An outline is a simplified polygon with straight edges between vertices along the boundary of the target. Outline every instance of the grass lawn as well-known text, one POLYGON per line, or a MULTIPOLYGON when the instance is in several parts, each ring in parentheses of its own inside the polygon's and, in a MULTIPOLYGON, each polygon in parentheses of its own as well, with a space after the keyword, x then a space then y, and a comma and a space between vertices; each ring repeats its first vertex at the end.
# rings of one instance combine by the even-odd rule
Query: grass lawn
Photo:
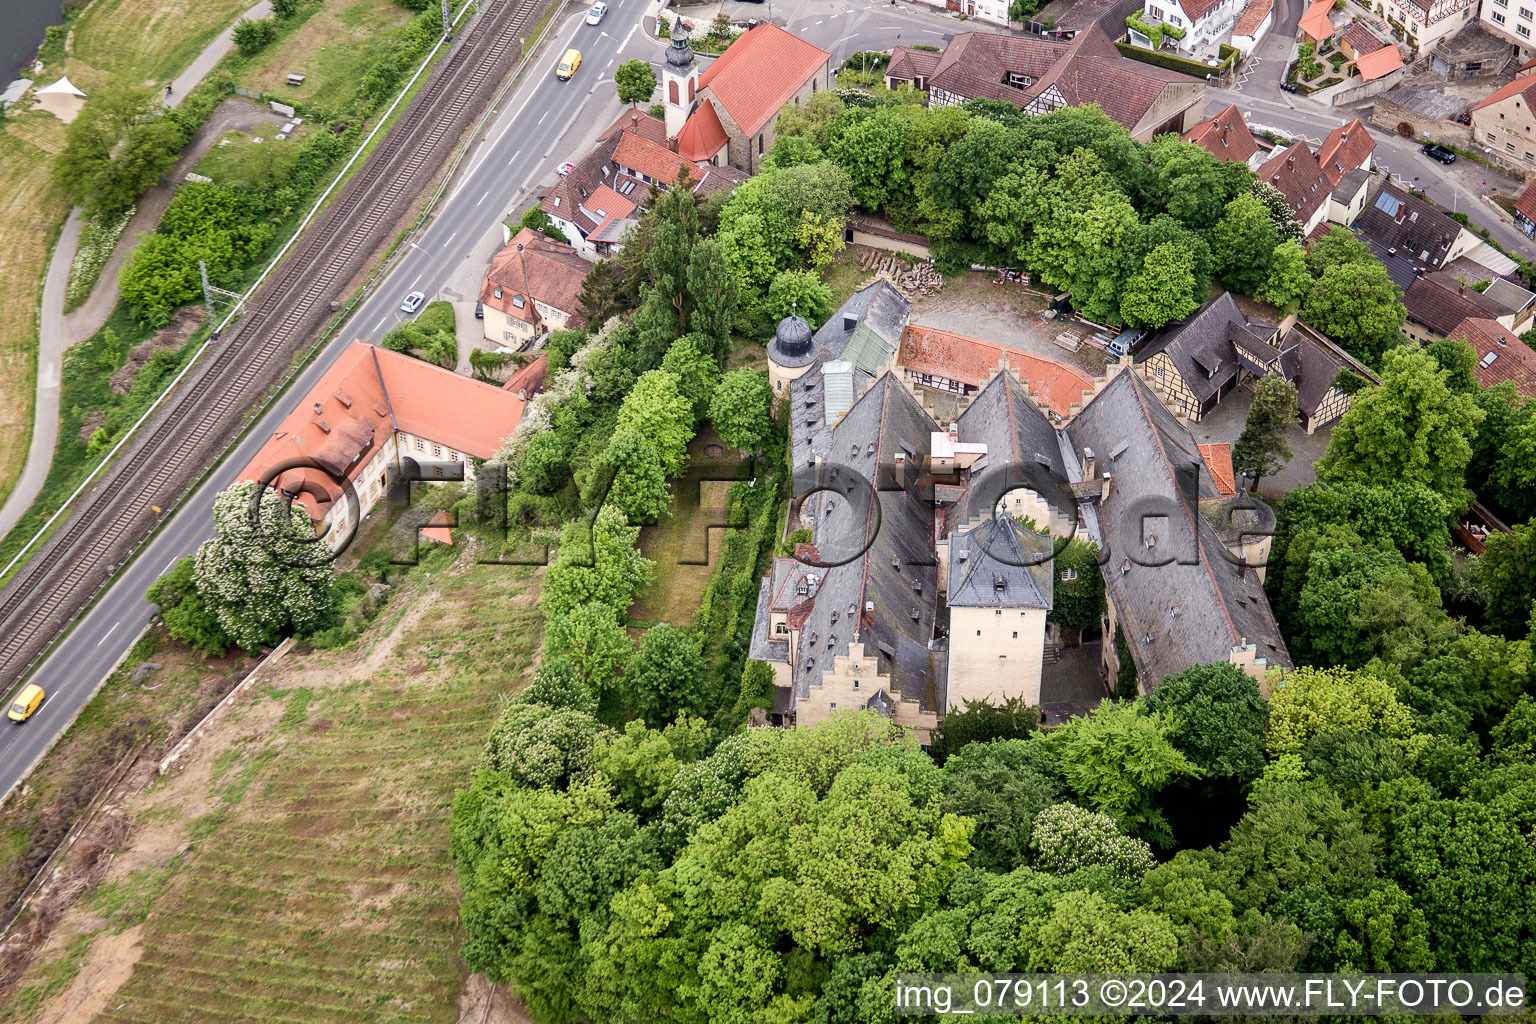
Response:
POLYGON ((629 610, 630 624, 648 627, 663 620, 680 626, 690 626, 724 541, 729 486, 735 479, 740 462, 735 449, 726 449, 713 459, 704 453, 707 447, 721 444, 712 428, 706 428, 689 446, 690 464, 682 478, 673 481, 672 511, 655 525, 643 527, 638 540, 643 553, 655 562, 655 580, 629 610))
POLYGON ((0 503, 10 494, 27 456, 33 422, 40 296, 52 245, 68 211, 62 193, 51 181, 51 154, 63 146, 63 125, 49 114, 24 113, 8 116, 0 133, 0 179, 6 183, 0 194, 0 279, 8 283, 0 292, 0 503))
POLYGON ((252 6, 255 0, 95 0, 71 27, 67 71, 76 85, 86 91, 110 78, 119 77, 132 84, 161 86, 185 69, 210 40, 252 6))
MULTIPOLYGON (((456 790, 465 784, 504 697, 524 684, 542 632, 537 585, 529 569, 478 565, 463 557, 413 579, 418 592, 389 606, 369 631, 342 651, 291 654, 243 696, 226 720, 218 722, 183 771, 124 801, 138 823, 121 869, 63 925, 113 932, 138 926, 140 955, 125 983, 106 986, 95 1021, 114 1024, 245 1021, 351 1024, 406 1021, 454 1024, 463 976, 456 876, 449 854, 449 808, 456 790)), ((98 992, 102 967, 88 957, 76 985, 98 992)), ((86 993, 64 992, 49 1008, 86 993)))
POLYGON ((839 307, 859 288, 873 279, 874 275, 863 270, 859 264, 859 258, 866 250, 862 247, 845 247, 823 271, 823 281, 833 292, 833 309, 839 307))
POLYGON ((284 98, 341 109, 353 96, 370 64, 388 48, 388 39, 413 16, 392 0, 331 0, 318 9, 306 8, 300 13, 311 12, 301 28, 249 62, 249 67, 235 72, 236 83, 284 98), (306 82, 297 88, 286 85, 286 75, 294 72, 306 74, 306 82))

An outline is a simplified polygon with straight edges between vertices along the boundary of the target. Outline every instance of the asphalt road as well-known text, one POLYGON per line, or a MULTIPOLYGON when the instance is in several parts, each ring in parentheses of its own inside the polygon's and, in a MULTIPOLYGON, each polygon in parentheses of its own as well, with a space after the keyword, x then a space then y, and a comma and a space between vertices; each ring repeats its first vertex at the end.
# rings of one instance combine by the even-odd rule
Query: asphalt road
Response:
MULTIPOLYGON (((125 569, 29 678, 46 689, 48 698, 32 719, 0 739, 0 793, 7 793, 23 779, 53 740, 87 703, 151 618, 144 590, 179 558, 192 553, 210 534, 213 498, 231 484, 279 422, 355 337, 377 342, 405 316, 397 309, 405 293, 419 288, 433 298, 471 301, 490 256, 501 243, 500 220, 527 207, 539 184, 551 179, 558 162, 579 157, 622 110, 611 85, 614 65, 635 57, 659 62, 665 43, 648 38, 640 28, 641 17, 655 6, 653 0, 611 0, 609 13, 601 26, 586 26, 583 10, 567 9, 517 87, 510 91, 461 166, 453 186, 436 208, 434 218, 396 261, 376 291, 255 428, 125 569), (554 79, 553 68, 570 45, 583 50, 582 68, 569 83, 554 79)), ((900 43, 927 42, 939 45, 964 24, 937 12, 868 0, 804 0, 781 4, 723 4, 733 20, 770 17, 832 52, 838 63, 855 49, 883 49, 900 43)), ((685 17, 707 23, 722 5, 686 8, 685 17)))

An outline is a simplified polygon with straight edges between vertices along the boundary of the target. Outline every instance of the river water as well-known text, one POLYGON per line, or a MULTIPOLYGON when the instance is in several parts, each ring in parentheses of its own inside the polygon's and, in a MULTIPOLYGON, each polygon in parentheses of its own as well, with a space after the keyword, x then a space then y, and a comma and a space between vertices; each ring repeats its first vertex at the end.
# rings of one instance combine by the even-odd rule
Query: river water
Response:
POLYGON ((0 37, 0 88, 29 66, 44 38, 47 25, 62 23, 62 0, 0 0, 0 25, 4 25, 0 37))

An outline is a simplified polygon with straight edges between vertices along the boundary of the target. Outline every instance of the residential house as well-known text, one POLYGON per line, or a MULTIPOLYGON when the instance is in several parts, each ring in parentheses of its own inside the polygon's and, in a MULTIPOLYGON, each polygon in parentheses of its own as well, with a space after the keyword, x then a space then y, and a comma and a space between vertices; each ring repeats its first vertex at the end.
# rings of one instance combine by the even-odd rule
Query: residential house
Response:
POLYGON ((1391 45, 1377 37, 1365 23, 1353 23, 1338 34, 1339 47, 1349 59, 1354 60, 1385 48, 1391 45))
POLYGON ((1244 59, 1252 55, 1258 44, 1274 24, 1273 0, 1248 0, 1247 5, 1233 26, 1231 44, 1242 53, 1244 59))
POLYGON ((1344 177, 1357 170, 1370 171, 1375 141, 1361 120, 1356 119, 1330 132, 1316 152, 1316 157, 1330 188, 1336 187, 1344 177))
MULTIPOLYGON (((830 321, 836 328, 807 367, 800 367, 781 393, 790 417, 792 467, 818 487, 791 511, 813 540, 775 563, 762 582, 749 657, 772 665, 778 685, 774 722, 809 725, 841 710, 872 708, 926 738, 948 710, 970 700, 1022 699, 1034 705, 1049 697, 1043 651, 1056 629, 1046 621, 1057 589, 1072 580, 1049 559, 1055 539, 1077 534, 1109 553, 1103 570, 1110 607, 1102 625, 1106 639, 1121 625, 1144 691, 1191 664, 1226 660, 1259 678, 1290 663, 1254 569, 1266 558, 1273 513, 1235 487, 1229 456, 1201 449, 1126 360, 1056 421, 1036 385, 1011 364, 1000 366, 945 427, 915 397, 926 386, 902 377, 901 350, 934 343, 926 356, 970 360, 971 347, 906 324, 902 344, 882 371, 836 382, 869 355, 855 351, 874 318, 886 335, 906 321, 883 281, 858 292, 830 321)), ((1102 643, 1101 671, 1112 679, 1119 662, 1113 642, 1102 643)), ((950 366, 939 375, 956 382, 966 371, 950 366)))
POLYGON ((1527 184, 1515 201, 1514 219, 1517 226, 1529 237, 1536 236, 1536 181, 1527 184))
POLYGON ((1294 219, 1302 227, 1304 234, 1310 234, 1324 219, 1328 211, 1328 202, 1333 190, 1316 156, 1304 142, 1297 141, 1282 149, 1278 149, 1256 172, 1258 179, 1276 187, 1284 196, 1294 219))
POLYGON ((1349 395, 1334 386, 1340 369, 1346 368, 1370 380, 1372 373, 1322 335, 1290 317, 1278 327, 1246 318, 1228 292, 1206 302, 1187 319, 1171 324, 1137 354, 1137 366, 1171 411, 1194 422, 1203 419, 1229 394, 1247 380, 1274 373, 1297 386, 1299 417, 1307 434, 1338 419, 1348 407, 1349 395))
MULTIPOLYGON (((1374 13, 1386 20, 1395 37, 1417 51, 1426 51, 1432 48, 1441 40, 1471 24, 1477 12, 1479 0, 1377 0, 1373 8, 1374 13)), ((1496 5, 1500 0, 1489 0, 1496 5)))
POLYGON ((483 336, 492 348, 522 349, 547 332, 586 325, 578 310, 578 299, 585 277, 594 265, 581 257, 573 246, 554 241, 541 233, 524 227, 493 257, 478 298, 483 308, 483 336))
MULTIPOLYGON (((1215 57, 1246 7, 1246 0, 1147 0, 1139 20, 1150 27, 1159 24, 1173 28, 1174 32, 1163 34, 1164 48, 1171 48, 1188 57, 1215 57)), ((1131 25, 1131 40, 1139 45, 1150 46, 1151 41, 1131 25)))
POLYGON ((1423 343, 1450 336, 1466 320, 1493 320, 1506 330, 1518 334, 1530 328, 1532 320, 1532 304, 1536 297, 1526 290, 1501 279, 1496 282, 1506 287, 1495 289, 1492 282, 1484 293, 1471 286, 1480 281, 1461 279, 1448 270, 1418 276, 1404 292, 1403 302, 1409 316, 1402 329, 1410 338, 1423 343), (1500 296, 1510 301, 1501 301, 1500 296))
POLYGON ((925 77, 919 74, 928 64, 908 59, 887 68, 886 83, 893 88, 905 82, 924 89, 930 106, 956 105, 978 98, 1004 100, 1033 116, 1069 106, 1097 103, 1109 117, 1127 128, 1138 141, 1149 142, 1154 135, 1172 132, 1183 134, 1198 122, 1207 83, 1186 75, 1122 57, 1102 27, 1095 23, 1077 34, 1070 42, 1041 37, 1023 37, 974 32, 956 34, 925 77))
POLYGON ((1469 318, 1451 331, 1449 336, 1467 341, 1477 354, 1476 374, 1482 386, 1491 387, 1506 381, 1513 382, 1516 392, 1528 398, 1536 398, 1536 352, 1496 320, 1469 318))
POLYGON ((238 479, 271 486, 286 498, 302 505, 315 523, 317 535, 334 550, 352 536, 364 515, 393 487, 403 480, 473 479, 475 461, 492 457, 520 421, 525 403, 517 394, 360 340, 345 350, 272 434, 238 479))
POLYGON ((1219 160, 1244 164, 1254 171, 1266 157, 1236 105, 1229 105, 1212 118, 1198 124, 1183 136, 1184 140, 1200 146, 1219 160))
POLYGON ((831 54, 768 21, 760 22, 736 38, 721 55, 703 67, 690 47, 688 34, 677 19, 661 70, 667 137, 674 140, 678 155, 691 163, 733 167, 749 175, 757 172, 774 139, 773 122, 781 107, 789 103, 802 103, 815 93, 832 88, 831 54))
POLYGON ((1517 58, 1524 61, 1536 54, 1536 42, 1533 42, 1532 31, 1536 24, 1536 6, 1525 0, 1482 0, 1479 16, 1479 24, 1482 29, 1511 44, 1517 58))
POLYGON ((1127 18, 1137 13, 1143 5, 1143 0, 1053 0, 1024 23, 1025 31, 1069 41, 1093 25, 1102 25, 1113 39, 1124 33, 1127 18))
MULTIPOLYGON (((1532 111, 1532 104, 1536 102, 1536 61, 1530 67, 1521 70, 1517 77, 1472 107, 1471 116, 1473 140, 1485 148, 1491 157, 1524 170, 1536 167, 1536 117, 1532 111)), ((1523 1, 1536 5, 1536 0, 1523 1)))
POLYGON ((1363 23, 1354 23, 1337 36, 1340 48, 1349 59, 1345 66, 1366 82, 1374 81, 1402 68, 1403 62, 1395 45, 1382 40, 1363 23))
POLYGON ((1398 287, 1406 290, 1420 273, 1437 270, 1466 253, 1481 242, 1476 235, 1439 208, 1428 203, 1389 181, 1384 180, 1354 225, 1354 233, 1367 243, 1386 268, 1398 287))
POLYGON ((1010 0, 919 0, 930 6, 954 12, 963 16, 1005 27, 1010 24, 1010 0))

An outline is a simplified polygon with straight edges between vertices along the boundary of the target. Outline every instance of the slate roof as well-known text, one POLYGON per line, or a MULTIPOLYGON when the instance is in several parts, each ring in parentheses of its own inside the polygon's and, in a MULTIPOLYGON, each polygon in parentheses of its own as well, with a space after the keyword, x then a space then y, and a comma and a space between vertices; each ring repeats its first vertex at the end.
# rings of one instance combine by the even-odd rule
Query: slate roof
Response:
POLYGON ((996 502, 1007 492, 1021 486, 1028 487, 1054 508, 1070 514, 1076 503, 1072 495, 1062 489, 1061 482, 1074 480, 1076 476, 1063 462, 1057 432, 1014 376, 1000 373, 980 392, 954 422, 959 442, 987 444, 987 454, 972 465, 968 486, 949 514, 948 523, 957 529, 992 516, 996 502))
POLYGON ((1296 142, 1277 152, 1256 171, 1258 179, 1271 183, 1282 192, 1295 220, 1304 226, 1333 191, 1316 157, 1304 142, 1296 142))
POLYGON ((806 82, 828 64, 832 54, 766 20, 741 35, 699 75, 698 88, 710 90, 714 100, 723 106, 747 137, 755 135, 806 82))
POLYGON ((1332 130, 1317 151, 1316 158, 1331 188, 1336 188, 1342 179, 1358 170, 1364 174, 1363 166, 1374 151, 1375 143, 1364 123, 1357 119, 1332 130))
POLYGON ((911 371, 939 376, 981 388, 1003 367, 1014 369, 1052 412, 1064 418, 1070 415, 1072 405, 1082 403, 1084 391, 1093 391, 1094 381, 1087 373, 1075 367, 995 342, 981 340, 935 328, 909 324, 903 333, 896 359, 899 366, 911 371))
POLYGON ((1244 641, 1256 645, 1258 657, 1288 668, 1289 656, 1256 574, 1246 571, 1239 576, 1214 528, 1198 510, 1199 499, 1219 497, 1191 436, 1134 372, 1118 374, 1065 430, 1077 447, 1093 447, 1102 471, 1114 474, 1109 498, 1097 505, 1099 529, 1109 549, 1109 562, 1103 567, 1108 597, 1113 602, 1140 677, 1151 686, 1193 664, 1229 661, 1232 647, 1244 641), (1132 552, 1143 561, 1174 559, 1168 564, 1155 567, 1132 563, 1121 571, 1132 552), (1148 552, 1145 534, 1157 536, 1156 548, 1148 552), (1167 513, 1162 521, 1154 516, 1158 507, 1167 513))
POLYGON ((950 536, 946 601, 949 607, 1015 608, 1051 610, 1054 574, 1051 559, 1054 544, 1050 535, 1035 533, 1008 515, 991 519, 974 528, 950 536))
POLYGON ((1228 291, 1205 303, 1185 320, 1168 325, 1161 334, 1137 354, 1136 361, 1139 365, 1159 353, 1166 352, 1191 392, 1202 403, 1215 394, 1247 364, 1252 370, 1281 354, 1268 343, 1274 332, 1273 326, 1248 321, 1228 291))
POLYGON ((1536 352, 1493 319, 1468 319, 1451 331, 1449 336, 1466 340, 1477 353, 1478 361, 1475 371, 1479 381, 1487 388, 1507 380, 1513 382, 1517 392, 1529 398, 1536 398, 1536 352))
POLYGON ((793 666, 795 695, 802 700, 855 638, 862 642, 903 698, 916 699, 925 710, 944 711, 944 675, 936 671, 928 648, 934 632, 937 567, 933 552, 933 505, 890 475, 901 466, 915 473, 927 455, 934 422, 893 375, 886 372, 863 394, 834 429, 830 454, 820 477, 834 490, 815 493, 805 504, 814 517, 813 539, 822 561, 835 562, 870 544, 861 556, 827 569, 802 627, 798 665, 793 666), (878 514, 870 506, 870 489, 856 485, 854 474, 874 483, 878 514), (895 463, 896 452, 903 452, 904 463, 895 463))
POLYGON ((1386 266, 1394 282, 1406 290, 1419 270, 1437 270, 1462 229, 1461 225, 1439 209, 1417 198, 1387 181, 1383 182, 1354 225, 1354 232, 1369 245, 1386 266))
POLYGON ((1258 150, 1258 145, 1236 105, 1230 105, 1209 120, 1198 124, 1184 136, 1184 140, 1195 143, 1219 160, 1235 162, 1245 164, 1258 150))
MULTIPOLYGON (((1521 314, 1536 302, 1536 294, 1502 277, 1492 276, 1491 282, 1483 293, 1485 297, 1503 306, 1512 313, 1521 314)), ((1473 284, 1482 278, 1468 278, 1473 284)))
POLYGON ((1402 301, 1407 310, 1409 318, 1442 336, 1446 336, 1463 321, 1472 318, 1486 318, 1495 319, 1513 312, 1497 301, 1456 280, 1450 273, 1442 271, 1417 277, 1404 292, 1402 301))

